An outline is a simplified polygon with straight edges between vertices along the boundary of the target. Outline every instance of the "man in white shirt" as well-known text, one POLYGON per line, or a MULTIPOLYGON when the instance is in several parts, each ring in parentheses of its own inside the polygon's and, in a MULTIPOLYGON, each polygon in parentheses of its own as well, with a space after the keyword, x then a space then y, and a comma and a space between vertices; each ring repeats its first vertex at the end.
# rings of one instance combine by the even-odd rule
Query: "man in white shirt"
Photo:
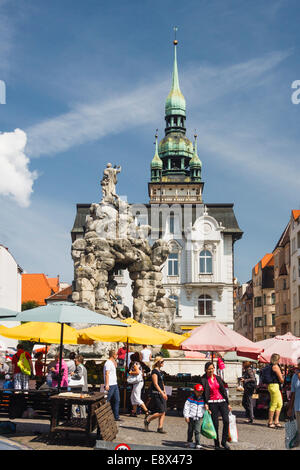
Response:
POLYGON ((151 367, 152 356, 152 352, 151 351, 147 346, 148 345, 143 345, 143 350, 142 348, 140 355, 141 353, 141 361, 145 363, 148 367, 151 367))
POLYGON ((119 414, 120 397, 119 390, 117 382, 117 376, 116 372, 117 360, 118 355, 116 350, 109 350, 109 359, 105 362, 103 372, 104 383, 105 389, 108 392, 107 401, 111 403, 112 408, 114 415, 116 421, 120 421, 119 414))

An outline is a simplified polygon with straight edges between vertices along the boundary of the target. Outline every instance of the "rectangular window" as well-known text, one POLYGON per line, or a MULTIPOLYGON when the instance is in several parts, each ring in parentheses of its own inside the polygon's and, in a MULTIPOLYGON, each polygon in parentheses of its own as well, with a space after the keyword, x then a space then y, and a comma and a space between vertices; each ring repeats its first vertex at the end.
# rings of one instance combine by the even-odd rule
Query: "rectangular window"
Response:
POLYGON ((255 317, 254 320, 254 324, 255 328, 262 327, 263 325, 263 321, 262 317, 255 317))
POLYGON ((276 315, 274 314, 272 314, 272 326, 275 326, 275 319, 276 315))
POLYGON ((297 247, 299 250, 300 246, 300 232, 298 232, 297 235, 297 247))
POLYGON ((300 277, 300 258, 298 258, 298 277, 300 277))
POLYGON ((262 305, 262 299, 259 295, 259 297, 255 297, 254 300, 254 306, 257 307, 261 307, 262 305))
POLYGON ((178 254, 176 253, 170 253, 168 259, 168 276, 178 276, 178 254))

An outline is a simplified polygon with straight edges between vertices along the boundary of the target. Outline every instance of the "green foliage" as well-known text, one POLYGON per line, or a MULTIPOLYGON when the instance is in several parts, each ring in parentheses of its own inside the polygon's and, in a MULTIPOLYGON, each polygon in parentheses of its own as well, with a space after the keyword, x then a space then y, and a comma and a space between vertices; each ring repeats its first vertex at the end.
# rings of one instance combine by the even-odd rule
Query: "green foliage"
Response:
POLYGON ((39 305, 36 301, 32 300, 28 300, 30 301, 23 302, 22 305, 21 310, 23 311, 31 309, 38 307, 39 307, 39 305))
POLYGON ((168 350, 167 349, 163 349, 163 347, 160 351, 159 355, 163 357, 164 358, 169 358, 170 356, 170 354, 168 350))

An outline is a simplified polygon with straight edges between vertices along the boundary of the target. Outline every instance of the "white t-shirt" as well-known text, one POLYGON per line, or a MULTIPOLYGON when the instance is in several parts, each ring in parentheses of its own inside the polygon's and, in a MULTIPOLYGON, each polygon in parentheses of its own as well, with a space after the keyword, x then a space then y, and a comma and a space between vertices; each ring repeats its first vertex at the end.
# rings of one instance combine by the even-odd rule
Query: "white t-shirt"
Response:
POLYGON ((114 362, 111 360, 109 359, 105 362, 103 372, 104 384, 105 386, 106 381, 105 379, 106 375, 106 371, 109 371, 109 386, 116 385, 117 385, 117 381, 116 368, 114 362))
POLYGON ((144 348, 141 352, 142 357, 142 361, 145 362, 150 362, 150 360, 151 350, 147 348, 144 348))

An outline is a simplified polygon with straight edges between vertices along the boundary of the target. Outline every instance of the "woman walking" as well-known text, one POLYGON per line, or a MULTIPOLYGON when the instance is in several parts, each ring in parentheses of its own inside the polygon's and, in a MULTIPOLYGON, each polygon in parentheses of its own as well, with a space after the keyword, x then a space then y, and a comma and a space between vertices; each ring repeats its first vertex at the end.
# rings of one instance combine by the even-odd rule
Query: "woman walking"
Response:
POLYGON ((217 435, 215 442, 215 449, 220 449, 220 444, 218 430, 218 419, 220 413, 221 415, 223 423, 223 428, 221 444, 224 449, 231 450, 227 443, 229 432, 229 412, 231 408, 228 401, 228 396, 222 378, 214 374, 215 370, 213 362, 207 362, 205 365, 205 373, 201 378, 204 389, 204 398, 205 404, 208 404, 212 419, 217 435))
POLYGON ((263 382, 268 384, 268 389, 270 396, 269 414, 268 425, 269 428, 284 428, 279 422, 279 418, 281 410, 283 405, 283 401, 280 389, 280 385, 284 383, 284 379, 282 375, 281 370, 279 366, 280 356, 279 354, 272 354, 270 361, 270 364, 265 367, 262 372, 262 376, 263 382))
POLYGON ((146 418, 148 416, 149 412, 141 397, 142 390, 144 385, 143 373, 142 364, 141 366, 140 356, 139 352, 135 352, 131 357, 131 362, 129 366, 129 370, 128 372, 130 376, 134 376, 136 378, 137 382, 133 384, 131 396, 132 412, 131 410, 130 416, 137 417, 137 406, 140 406, 146 414, 146 418))
POLYGON ((148 431, 149 429, 149 425, 153 420, 158 419, 158 425, 157 432, 162 434, 166 434, 163 428, 167 407, 167 397, 164 384, 162 375, 161 370, 164 364, 164 359, 160 356, 155 358, 152 370, 151 376, 151 380, 152 380, 150 389, 151 399, 149 407, 153 414, 150 416, 146 416, 144 422, 145 430, 148 431))
POLYGON ((245 409, 246 415, 246 419, 247 417, 246 423, 253 424, 254 418, 253 407, 253 403, 252 396, 255 390, 256 385, 256 381, 255 374, 250 361, 243 361, 243 373, 241 381, 244 389, 243 397, 242 401, 242 405, 245 409))

